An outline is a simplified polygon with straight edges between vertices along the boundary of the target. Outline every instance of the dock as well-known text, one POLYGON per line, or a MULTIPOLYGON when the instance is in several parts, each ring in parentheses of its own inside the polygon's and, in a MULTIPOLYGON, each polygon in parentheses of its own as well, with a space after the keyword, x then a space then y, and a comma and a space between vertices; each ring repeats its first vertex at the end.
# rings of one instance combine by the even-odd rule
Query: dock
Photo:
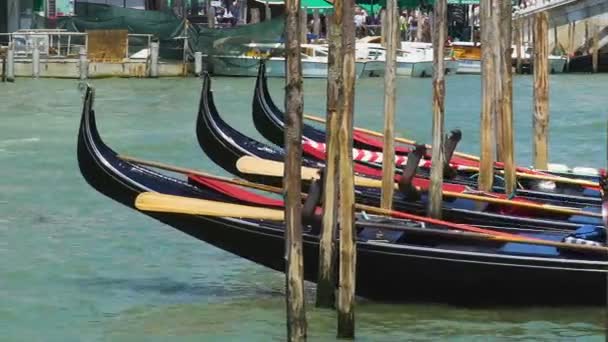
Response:
POLYGON ((113 77, 139 78, 154 77, 175 77, 188 75, 192 68, 185 58, 181 60, 159 60, 158 52, 160 48, 159 43, 153 41, 153 36, 149 34, 132 34, 119 30, 106 30, 83 32, 68 32, 64 30, 21 30, 13 33, 0 33, 0 36, 8 36, 8 46, 0 46, 0 50, 6 51, 6 63, 0 63, 0 75, 6 75, 9 80, 16 77, 83 79, 89 79, 113 77), (12 51, 12 59, 8 57, 8 51, 12 51), (3 65, 7 66, 6 72, 3 65), (110 36, 111 40, 105 40, 110 36))

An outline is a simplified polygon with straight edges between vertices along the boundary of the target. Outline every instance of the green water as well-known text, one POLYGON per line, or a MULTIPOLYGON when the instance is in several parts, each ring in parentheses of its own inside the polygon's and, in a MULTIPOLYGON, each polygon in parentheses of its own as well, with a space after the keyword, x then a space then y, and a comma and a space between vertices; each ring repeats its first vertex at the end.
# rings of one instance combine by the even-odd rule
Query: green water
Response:
MULTIPOLYGON (((75 146, 81 103, 76 81, 18 79, 15 84, 0 84, 0 341, 280 341, 285 338, 283 275, 241 259, 178 232, 102 196, 85 183, 77 167, 75 146)), ((365 341, 446 340, 543 340, 548 341, 603 340, 604 310, 593 308, 466 309, 439 305, 391 305, 358 300, 356 310, 358 339, 365 341)), ((225 174, 202 153, 195 140, 194 129, 200 82, 194 79, 135 80, 111 79, 92 82, 97 88, 96 106, 101 134, 114 149, 122 153, 225 174)), ((555 75, 551 79, 550 159, 554 162, 599 167, 606 165, 606 90, 608 75, 555 75)), ((477 153, 480 97, 479 77, 450 76, 447 81, 446 127, 463 129, 462 151, 477 153)), ((397 132, 430 143, 431 121, 431 81, 427 79, 399 79, 397 132)), ((250 102, 254 79, 215 79, 213 86, 219 110, 231 125, 261 140, 250 120, 250 102)), ((514 105, 517 163, 529 166, 531 153, 532 93, 530 77, 517 77, 515 81, 514 105)), ((382 79, 370 79, 357 82, 356 124, 378 130, 382 124, 382 79)), ((308 306, 310 341, 334 340, 336 319, 334 313, 308 306)), ((305 81, 306 112, 321 112, 324 105, 324 81, 305 81)), ((271 80, 271 91, 277 102, 282 103, 282 81, 271 80)), ((307 284, 308 301, 314 298, 314 286, 307 284)))

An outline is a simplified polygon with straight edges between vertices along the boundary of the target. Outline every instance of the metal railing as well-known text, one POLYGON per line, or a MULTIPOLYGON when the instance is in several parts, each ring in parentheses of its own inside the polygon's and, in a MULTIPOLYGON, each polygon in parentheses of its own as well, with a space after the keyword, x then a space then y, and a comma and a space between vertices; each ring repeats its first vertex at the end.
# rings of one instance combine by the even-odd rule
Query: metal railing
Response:
POLYGON ((514 6, 514 10, 513 17, 518 18, 522 17, 554 8, 561 6, 579 1, 580 0, 525 0, 514 6))
MULTIPOLYGON (((38 49, 40 57, 47 59, 55 59, 78 58, 80 49, 83 46, 88 56, 89 40, 88 33, 74 32, 69 32, 63 29, 43 29, 41 30, 21 30, 11 33, 0 33, 0 40, 6 41, 13 46, 15 58, 31 58, 35 48, 38 49)), ((153 35, 149 34, 128 34, 127 37, 125 59, 147 59, 149 56, 153 35)))

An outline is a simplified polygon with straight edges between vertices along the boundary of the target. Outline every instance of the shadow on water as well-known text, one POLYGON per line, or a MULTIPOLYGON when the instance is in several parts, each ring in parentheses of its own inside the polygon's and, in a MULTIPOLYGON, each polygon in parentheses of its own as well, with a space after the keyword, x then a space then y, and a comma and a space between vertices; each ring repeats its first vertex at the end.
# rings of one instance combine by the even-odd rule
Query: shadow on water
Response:
POLYGON ((235 282, 227 283, 221 282, 211 279, 196 283, 171 279, 167 277, 135 278, 122 278, 96 277, 94 278, 81 279, 76 281, 78 285, 88 291, 132 291, 143 296, 156 295, 166 296, 197 298, 228 298, 251 297, 277 297, 283 294, 280 289, 269 287, 254 283, 241 283, 235 282))

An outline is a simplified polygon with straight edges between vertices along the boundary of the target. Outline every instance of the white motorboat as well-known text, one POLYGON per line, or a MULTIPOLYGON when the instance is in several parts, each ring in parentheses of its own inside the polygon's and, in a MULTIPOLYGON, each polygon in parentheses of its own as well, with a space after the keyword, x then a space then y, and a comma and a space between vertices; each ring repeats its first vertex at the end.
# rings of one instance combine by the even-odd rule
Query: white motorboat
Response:
MULTIPOLYGON (((550 73, 560 73, 564 72, 565 67, 567 60, 566 56, 562 56, 550 54, 548 58, 549 62, 548 65, 550 73)), ((521 47, 521 57, 524 64, 532 65, 533 59, 533 48, 527 44, 521 47)), ((514 63, 516 63, 517 53, 516 47, 513 44, 512 49, 512 59, 514 63)))
MULTIPOLYGON (((214 75, 227 76, 242 76, 253 77, 257 76, 259 61, 262 57, 266 59, 266 75, 269 77, 285 77, 285 57, 275 57, 268 51, 284 50, 284 44, 248 44, 249 50, 242 55, 228 56, 219 55, 210 57, 214 75)), ((327 69, 328 57, 327 46, 312 44, 301 44, 301 50, 302 76, 305 78, 327 78, 327 69)), ((379 76, 384 75, 384 66, 381 62, 357 59, 356 64, 356 78, 379 76)))

